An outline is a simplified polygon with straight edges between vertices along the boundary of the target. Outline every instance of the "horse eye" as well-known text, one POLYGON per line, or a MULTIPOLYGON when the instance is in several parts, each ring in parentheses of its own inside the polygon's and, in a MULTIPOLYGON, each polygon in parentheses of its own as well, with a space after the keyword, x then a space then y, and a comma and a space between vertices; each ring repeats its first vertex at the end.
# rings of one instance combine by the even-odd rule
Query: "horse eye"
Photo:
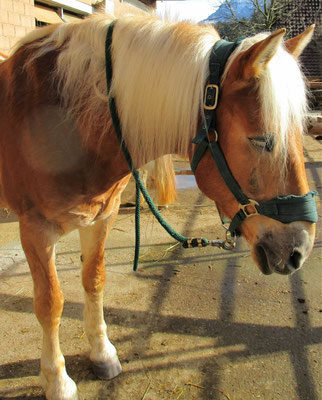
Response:
POLYGON ((252 137, 248 138, 253 146, 259 150, 262 150, 268 152, 272 152, 274 149, 276 142, 276 135, 272 134, 267 135, 258 137, 252 137))

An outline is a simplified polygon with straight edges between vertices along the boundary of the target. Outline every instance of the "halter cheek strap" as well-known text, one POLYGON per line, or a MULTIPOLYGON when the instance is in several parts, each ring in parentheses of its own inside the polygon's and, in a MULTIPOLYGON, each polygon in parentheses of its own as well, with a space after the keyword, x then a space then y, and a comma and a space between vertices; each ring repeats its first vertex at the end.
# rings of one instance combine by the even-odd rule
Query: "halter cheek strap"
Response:
MULTIPOLYGON (((191 168, 194 174, 201 159, 207 150, 209 150, 225 183, 239 203, 239 210, 233 218, 228 229, 231 236, 239 235, 238 228, 245 219, 251 216, 259 214, 275 219, 283 223, 288 223, 296 221, 302 221, 317 222, 318 219, 314 197, 318 192, 312 191, 302 196, 290 195, 277 197, 264 203, 260 203, 247 197, 243 192, 233 175, 218 142, 218 134, 216 130, 215 112, 220 96, 219 90, 221 77, 226 63, 230 55, 240 43, 241 39, 235 42, 228 42, 224 40, 219 40, 214 46, 211 52, 209 62, 209 81, 205 89, 203 109, 204 107, 204 116, 199 130, 196 136, 192 141, 197 147, 191 161, 191 168), (210 142, 208 134, 211 130, 215 135, 215 140, 210 142)), ((222 218, 223 222, 227 221, 222 218)))

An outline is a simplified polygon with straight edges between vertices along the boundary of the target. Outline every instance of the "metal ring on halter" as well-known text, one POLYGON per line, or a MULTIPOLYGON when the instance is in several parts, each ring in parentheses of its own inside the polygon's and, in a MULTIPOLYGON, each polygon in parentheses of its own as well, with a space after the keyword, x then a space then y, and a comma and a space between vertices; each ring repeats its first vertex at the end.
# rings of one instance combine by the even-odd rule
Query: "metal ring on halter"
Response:
POLYGON ((211 133, 215 135, 215 138, 211 141, 214 142, 218 142, 218 134, 216 130, 215 129, 211 129, 210 128, 209 133, 211 133))
POLYGON ((234 236, 233 237, 231 233, 228 229, 226 232, 226 239, 223 244, 223 248, 226 250, 232 250, 236 245, 236 240, 234 236))

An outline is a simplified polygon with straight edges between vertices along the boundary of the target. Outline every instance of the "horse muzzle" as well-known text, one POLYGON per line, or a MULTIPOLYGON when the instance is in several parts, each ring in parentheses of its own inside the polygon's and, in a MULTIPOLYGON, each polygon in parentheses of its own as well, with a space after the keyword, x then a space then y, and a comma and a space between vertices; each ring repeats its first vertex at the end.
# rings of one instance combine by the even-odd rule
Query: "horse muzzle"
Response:
POLYGON ((272 274, 274 272, 285 275, 291 274, 300 269, 307 258, 312 248, 315 229, 314 228, 307 229, 305 225, 316 225, 314 224, 301 223, 297 222, 285 225, 280 229, 273 231, 267 231, 261 236, 256 244, 254 244, 252 252, 254 258, 261 271, 266 275, 272 274))

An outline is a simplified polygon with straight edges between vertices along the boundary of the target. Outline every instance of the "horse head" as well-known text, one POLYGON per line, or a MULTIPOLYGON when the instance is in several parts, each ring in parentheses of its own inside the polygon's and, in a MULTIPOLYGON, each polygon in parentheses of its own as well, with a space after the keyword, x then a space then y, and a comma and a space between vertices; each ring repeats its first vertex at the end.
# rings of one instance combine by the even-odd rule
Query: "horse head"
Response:
MULTIPOLYGON (((286 30, 281 29, 268 36, 258 35, 253 38, 244 40, 227 62, 221 84, 219 103, 216 112, 216 129, 218 133, 218 141, 233 176, 249 199, 254 199, 254 204, 265 202, 275 197, 291 195, 302 196, 309 191, 303 156, 302 137, 306 107, 305 84, 297 60, 300 54, 312 37, 314 26, 311 26, 299 36, 281 43, 286 30)), ((299 269, 307 258, 313 246, 315 231, 315 223, 300 220, 287 223, 253 212, 255 208, 250 206, 248 216, 238 228, 239 232, 249 242, 254 260, 264 274, 278 273, 289 274, 299 269)), ((223 180, 208 150, 201 160, 195 173, 198 186, 209 197, 215 200, 220 213, 232 219, 239 209, 239 204, 223 180)), ((216 132, 209 132, 209 140, 215 139, 216 132)))

